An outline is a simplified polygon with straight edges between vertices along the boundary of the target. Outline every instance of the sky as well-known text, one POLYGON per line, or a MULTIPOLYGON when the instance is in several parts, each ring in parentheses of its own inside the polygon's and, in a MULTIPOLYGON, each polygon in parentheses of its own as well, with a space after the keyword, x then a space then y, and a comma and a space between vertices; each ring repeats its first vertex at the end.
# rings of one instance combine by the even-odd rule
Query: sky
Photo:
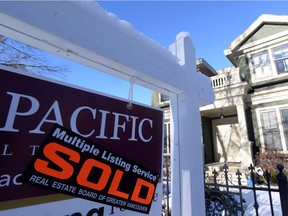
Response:
MULTIPOLYGON (((189 32, 195 47, 196 53, 196 58, 203 58, 216 70, 222 69, 232 65, 224 54, 224 50, 262 14, 281 14, 288 15, 288 2, 284 1, 98 1, 103 9, 114 14, 120 19, 126 20, 136 29, 167 49, 169 45, 175 42, 176 35, 182 31, 189 32)), ((100 72, 100 73, 80 65, 69 62, 72 72, 68 74, 66 81, 71 83, 89 88, 126 99, 128 99, 130 83, 100 72)), ((151 104, 151 91, 147 89, 134 85, 133 100, 140 103, 151 104)))
POLYGON ((118 16, 119 19, 123 19, 128 21, 138 30, 154 40, 164 47, 167 47, 174 42, 177 34, 182 31, 190 32, 196 51, 197 58, 203 58, 213 67, 218 70, 232 65, 225 56, 223 51, 262 14, 288 14, 288 2, 282 1, 254 1, 163 1, 128 1, 124 2, 106 1, 99 1, 100 5, 106 10, 111 12, 118 16))

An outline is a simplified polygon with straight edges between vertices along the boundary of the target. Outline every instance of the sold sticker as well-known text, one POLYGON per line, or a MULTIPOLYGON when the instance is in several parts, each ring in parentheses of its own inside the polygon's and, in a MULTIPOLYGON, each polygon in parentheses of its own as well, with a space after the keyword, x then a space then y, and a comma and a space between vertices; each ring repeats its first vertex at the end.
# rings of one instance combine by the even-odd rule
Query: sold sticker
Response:
POLYGON ((22 182, 53 190, 59 192, 86 199, 139 212, 149 214, 150 209, 159 176, 159 174, 140 165, 114 152, 92 142, 75 133, 60 126, 56 125, 39 149, 24 172, 22 178, 22 182))

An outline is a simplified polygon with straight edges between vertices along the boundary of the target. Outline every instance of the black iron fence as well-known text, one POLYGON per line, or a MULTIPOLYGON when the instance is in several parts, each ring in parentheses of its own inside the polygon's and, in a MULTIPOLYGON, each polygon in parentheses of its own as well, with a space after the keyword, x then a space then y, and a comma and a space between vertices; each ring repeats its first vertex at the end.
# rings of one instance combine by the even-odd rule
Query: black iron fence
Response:
POLYGON ((259 203, 257 194, 261 191, 267 192, 270 214, 265 212, 265 215, 277 216, 280 214, 275 214, 272 193, 278 193, 280 198, 282 216, 288 216, 288 190, 287 177, 283 171, 284 167, 280 164, 277 165, 279 172, 276 176, 278 184, 279 185, 271 186, 271 175, 268 171, 256 172, 256 168, 251 165, 250 166, 247 173, 240 172, 238 168, 235 172, 229 172, 229 168, 226 164, 217 171, 215 169, 211 172, 205 171, 205 187, 206 209, 206 215, 211 215, 215 216, 220 215, 231 215, 236 216, 241 215, 245 215, 247 204, 243 192, 248 190, 253 193, 253 214, 248 214, 259 216, 259 203), (261 185, 257 184, 261 180, 261 185))

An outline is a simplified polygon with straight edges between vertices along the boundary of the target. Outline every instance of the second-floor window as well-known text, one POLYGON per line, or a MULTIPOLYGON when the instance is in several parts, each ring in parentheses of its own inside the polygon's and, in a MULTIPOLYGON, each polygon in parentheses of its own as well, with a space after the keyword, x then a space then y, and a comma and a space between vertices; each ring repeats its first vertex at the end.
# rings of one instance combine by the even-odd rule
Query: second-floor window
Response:
POLYGON ((271 73, 270 67, 270 63, 269 58, 268 51, 263 51, 252 55, 251 57, 252 59, 252 63, 255 75, 256 75, 256 78, 263 78, 269 76, 271 73))
POLYGON ((288 44, 281 46, 273 49, 273 55, 277 71, 278 74, 286 72, 288 72, 288 44))

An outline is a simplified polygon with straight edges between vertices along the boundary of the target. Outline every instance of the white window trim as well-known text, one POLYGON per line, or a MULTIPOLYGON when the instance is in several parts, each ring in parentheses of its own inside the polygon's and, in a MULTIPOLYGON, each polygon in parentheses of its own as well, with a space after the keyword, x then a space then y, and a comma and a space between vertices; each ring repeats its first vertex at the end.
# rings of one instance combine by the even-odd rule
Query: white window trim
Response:
POLYGON ((170 99, 169 99, 165 101, 161 101, 161 93, 158 93, 158 101, 159 105, 163 106, 168 105, 170 105, 170 99))
POLYGON ((281 43, 274 44, 268 47, 265 47, 260 49, 254 50, 249 53, 247 53, 247 57, 250 59, 249 62, 249 67, 251 75, 251 79, 252 83, 262 82, 263 81, 270 80, 271 78, 282 77, 288 76, 288 72, 280 74, 278 74, 277 69, 275 64, 275 60, 273 56, 273 49, 288 44, 286 39, 286 41, 282 41, 281 43), (254 68, 251 62, 252 55, 256 54, 267 50, 269 59, 271 72, 271 76, 262 78, 256 78, 254 68))
MULTIPOLYGON (((165 151, 165 147, 164 145, 163 152, 164 150, 164 155, 171 155, 171 143, 170 136, 171 138, 170 134, 171 132, 170 125, 170 121, 166 121, 164 124, 164 128, 165 132, 163 133, 166 133, 166 138, 164 135, 164 139, 166 139, 166 153, 165 151)), ((165 141, 163 142, 164 144, 165 146, 165 141)))
POLYGON ((277 121, 280 133, 280 137, 282 145, 283 151, 287 151, 287 147, 285 146, 287 146, 285 138, 284 131, 282 123, 282 120, 280 112, 281 108, 277 108, 279 109, 276 109, 276 113, 277 121))
POLYGON ((265 147, 266 149, 265 142, 262 122, 261 119, 261 112, 269 111, 271 110, 275 110, 277 119, 278 128, 280 133, 280 137, 282 145, 283 151, 281 152, 286 152, 288 151, 286 142, 285 138, 284 131, 281 118, 280 110, 284 108, 287 108, 288 110, 288 106, 286 105, 278 105, 280 106, 276 106, 264 108, 260 108, 256 109, 257 124, 258 124, 259 131, 260 145, 261 151, 264 151, 265 147))
POLYGON ((272 52, 271 48, 265 49, 258 50, 252 53, 250 53, 247 55, 250 60, 249 61, 249 67, 251 75, 251 80, 254 84, 255 83, 262 81, 269 80, 272 78, 277 76, 278 75, 275 64, 274 64, 272 52), (262 78, 257 78, 255 72, 254 67, 251 61, 253 55, 265 51, 267 51, 269 60, 269 65, 271 72, 271 76, 266 77, 262 78))
POLYGON ((277 48, 281 47, 285 45, 288 46, 288 45, 287 41, 286 43, 279 44, 276 46, 271 47, 271 51, 272 57, 274 64, 273 64, 275 68, 275 70, 279 76, 284 75, 282 74, 288 73, 288 71, 287 71, 283 73, 278 74, 277 68, 275 63, 275 59, 273 54, 273 50, 277 48))

